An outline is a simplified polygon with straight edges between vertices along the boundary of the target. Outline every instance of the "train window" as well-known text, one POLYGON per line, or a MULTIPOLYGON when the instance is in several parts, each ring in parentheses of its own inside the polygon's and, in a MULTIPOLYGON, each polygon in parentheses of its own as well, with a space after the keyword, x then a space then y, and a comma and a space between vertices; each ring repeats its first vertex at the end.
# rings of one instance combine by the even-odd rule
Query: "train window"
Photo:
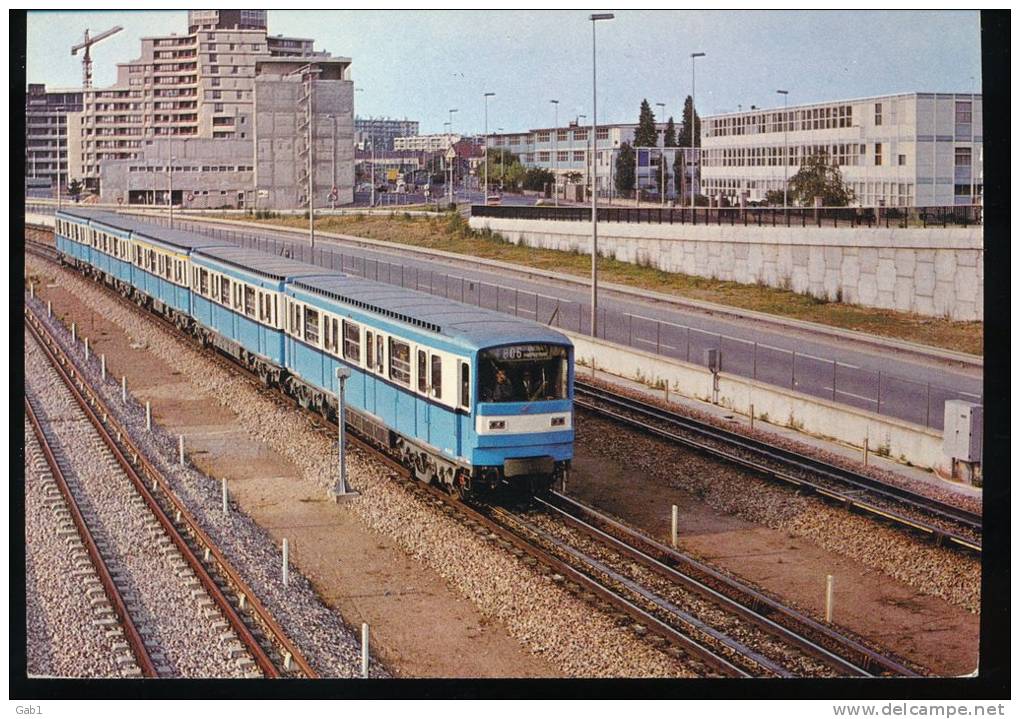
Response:
POLYGON ((242 309, 243 299, 243 283, 235 282, 234 304, 234 308, 239 311, 242 309))
POLYGON ((384 349, 384 338, 380 335, 376 335, 376 367, 379 372, 383 371, 385 366, 384 349))
POLYGON ((441 399, 442 395, 442 360, 441 356, 433 354, 431 357, 431 380, 433 395, 436 399, 441 399))
POLYGON ((331 341, 329 349, 335 354, 339 354, 338 346, 339 344, 338 332, 339 324, 337 318, 333 318, 330 320, 331 330, 331 341))
POLYGON ((482 402, 523 402, 565 399, 567 395, 567 349, 561 346, 542 344, 532 344, 501 347, 479 353, 479 383, 482 402))
POLYGON ((406 343, 396 340, 391 337, 389 340, 389 352, 390 356, 389 373, 390 378, 403 384, 409 386, 411 377, 410 346, 406 343))
POLYGON ((331 326, 329 317, 323 314, 323 348, 328 351, 330 349, 331 341, 331 331, 330 333, 331 326))
POLYGON ((271 322, 275 328, 278 322, 277 299, 276 295, 274 293, 272 300, 272 313, 271 322))
POLYGON ((319 339, 319 312, 308 307, 305 308, 304 329, 304 337, 306 341, 312 344, 317 344, 319 339))
POLYGON ((422 393, 427 393, 428 385, 427 360, 427 353, 423 350, 417 350, 418 391, 422 393))
POLYGON ((461 374, 460 403, 462 407, 469 408, 470 406, 470 367, 468 363, 464 362, 461 365, 461 374))
POLYGON ((374 366, 374 334, 370 331, 366 331, 365 335, 366 339, 366 365, 368 369, 372 369, 374 366))
POLYGON ((205 269, 201 269, 199 275, 199 287, 200 293, 204 295, 208 295, 209 290, 208 273, 205 269))
POLYGON ((343 354, 344 358, 356 363, 360 363, 360 327, 355 323, 343 320, 343 354))
POLYGON ((231 281, 227 278, 222 278, 220 289, 220 300, 223 305, 229 307, 230 303, 231 281))
POLYGON ((290 303, 290 332, 294 335, 300 337, 300 306, 295 303, 290 303))
POLYGON ((165 255, 164 260, 164 277, 168 280, 170 280, 172 275, 172 265, 174 261, 171 257, 165 255))
POLYGON ((254 288, 246 286, 244 289, 244 310, 245 314, 251 317, 255 317, 255 292, 254 288))

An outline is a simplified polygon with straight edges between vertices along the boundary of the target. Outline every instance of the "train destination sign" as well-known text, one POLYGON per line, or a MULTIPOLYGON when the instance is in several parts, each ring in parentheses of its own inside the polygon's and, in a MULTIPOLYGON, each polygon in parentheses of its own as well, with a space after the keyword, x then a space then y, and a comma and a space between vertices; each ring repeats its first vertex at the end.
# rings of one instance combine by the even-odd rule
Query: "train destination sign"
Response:
POLYGON ((528 344, 526 345, 517 345, 497 348, 495 351, 496 357, 501 360, 540 360, 549 359, 554 356, 552 345, 538 344, 528 344))

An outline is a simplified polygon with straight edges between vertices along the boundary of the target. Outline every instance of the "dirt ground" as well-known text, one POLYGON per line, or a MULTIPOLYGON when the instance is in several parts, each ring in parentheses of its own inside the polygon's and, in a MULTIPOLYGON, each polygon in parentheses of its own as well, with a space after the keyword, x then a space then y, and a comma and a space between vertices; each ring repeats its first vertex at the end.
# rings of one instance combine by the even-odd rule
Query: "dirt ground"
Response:
POLYGON ((126 376, 129 389, 140 401, 152 401, 154 421, 185 438, 189 456, 201 470, 213 477, 226 477, 233 500, 279 542, 287 536, 293 565, 312 582, 323 601, 336 608, 348 623, 357 626, 366 621, 371 627, 373 652, 394 676, 408 678, 468 677, 560 677, 556 668, 526 650, 499 625, 485 620, 470 601, 453 591, 442 577, 414 560, 388 540, 333 503, 302 478, 293 465, 236 426, 236 416, 142 347, 133 346, 126 334, 62 288, 46 285, 36 290, 43 301, 51 300, 55 316, 77 323, 80 337, 88 336, 95 355, 106 354, 108 371, 115 377, 126 376))
POLYGON ((571 470, 568 495, 610 513, 668 545, 671 531, 671 505, 678 504, 681 548, 804 609, 823 616, 826 575, 834 575, 833 621, 941 675, 954 676, 973 672, 978 660, 979 616, 936 597, 920 595, 910 587, 858 563, 828 551, 803 538, 796 537, 716 511, 690 493, 653 482, 618 463, 578 455, 571 470))

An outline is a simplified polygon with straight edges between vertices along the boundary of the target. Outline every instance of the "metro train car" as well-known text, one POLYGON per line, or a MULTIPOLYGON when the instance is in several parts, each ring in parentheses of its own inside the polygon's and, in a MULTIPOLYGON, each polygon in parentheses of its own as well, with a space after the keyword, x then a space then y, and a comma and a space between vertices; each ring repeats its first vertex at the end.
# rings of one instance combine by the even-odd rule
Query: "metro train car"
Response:
POLYGON ((507 485, 534 493, 551 485, 570 467, 573 445, 573 346, 567 337, 544 325, 397 286, 380 283, 185 232, 168 230, 134 218, 77 209, 57 214, 57 245, 63 260, 112 285, 124 288, 140 303, 172 318, 201 342, 213 346, 257 374, 266 385, 279 387, 303 406, 334 420, 337 410, 337 368, 346 368, 345 401, 347 423, 363 436, 393 453, 421 480, 438 483, 459 496, 507 485), (128 269, 110 264, 108 236, 118 239, 112 251, 128 269), (188 297, 185 305, 176 294, 183 287, 188 297))

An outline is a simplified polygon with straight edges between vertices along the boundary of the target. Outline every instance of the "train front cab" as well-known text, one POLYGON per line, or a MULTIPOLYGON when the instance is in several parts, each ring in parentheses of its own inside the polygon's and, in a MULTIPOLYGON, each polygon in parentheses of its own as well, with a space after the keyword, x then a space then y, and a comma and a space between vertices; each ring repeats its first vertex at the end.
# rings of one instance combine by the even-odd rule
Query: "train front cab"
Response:
POLYGON ((489 488, 507 484, 512 488, 530 491, 545 489, 569 469, 574 438, 573 415, 573 346, 548 343, 534 343, 487 348, 477 352, 474 367, 476 401, 473 416, 475 481, 489 488))

